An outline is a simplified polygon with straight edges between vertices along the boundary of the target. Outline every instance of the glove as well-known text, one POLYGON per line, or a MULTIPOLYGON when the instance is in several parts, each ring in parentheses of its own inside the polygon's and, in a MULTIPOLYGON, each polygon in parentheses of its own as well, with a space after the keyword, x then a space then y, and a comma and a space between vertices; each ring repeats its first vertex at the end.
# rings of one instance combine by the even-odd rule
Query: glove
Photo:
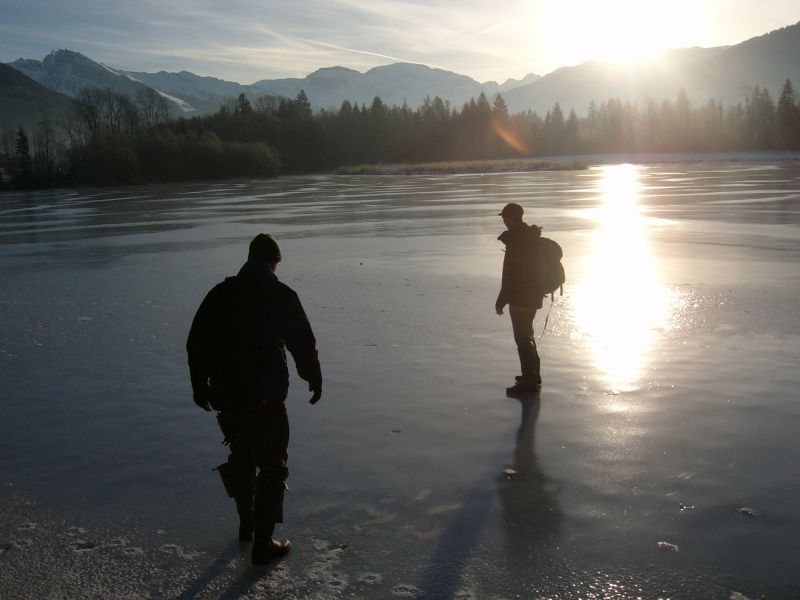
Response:
POLYGON ((322 392, 322 382, 320 379, 319 381, 309 382, 309 389, 313 394, 309 401, 311 405, 316 404, 320 400, 322 392))
POLYGON ((193 399, 195 404, 206 411, 211 411, 212 409, 209 400, 209 390, 200 388, 193 391, 193 399))

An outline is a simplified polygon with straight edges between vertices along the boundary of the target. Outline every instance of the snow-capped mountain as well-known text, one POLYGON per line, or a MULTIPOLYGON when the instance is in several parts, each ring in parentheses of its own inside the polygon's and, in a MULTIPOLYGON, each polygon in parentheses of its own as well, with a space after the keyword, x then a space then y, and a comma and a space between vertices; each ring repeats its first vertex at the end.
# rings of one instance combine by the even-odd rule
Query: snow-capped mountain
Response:
MULTIPOLYGON (((30 59, 20 59, 8 64, 38 83, 49 89, 74 99, 82 88, 98 88, 111 89, 133 97, 146 86, 124 72, 95 61, 79 53, 68 50, 58 50, 52 52, 41 61, 30 59)), ((166 98, 172 102, 176 110, 193 113, 194 109, 179 98, 164 94, 166 98)))
POLYGON ((228 98, 235 98, 241 93, 247 93, 246 87, 240 84, 211 77, 199 76, 187 71, 172 73, 162 71, 154 73, 123 71, 126 75, 138 81, 163 93, 180 100, 193 110, 202 113, 208 113, 215 112, 228 98))
POLYGON ((543 114, 558 101, 564 111, 574 108, 580 115, 585 113, 591 101, 600 103, 612 97, 628 101, 673 99, 682 86, 692 100, 703 102, 712 97, 729 103, 741 101, 745 90, 754 85, 766 86, 775 97, 787 77, 800 86, 800 27, 799 23, 728 47, 676 49, 666 52, 662 59, 624 65, 600 61, 589 61, 580 65, 561 68, 543 77, 530 74, 519 80, 480 83, 467 76, 418 64, 398 63, 376 67, 364 73, 343 67, 322 68, 302 78, 266 79, 247 85, 183 71, 150 73, 126 71, 109 67, 78 53, 65 50, 54 51, 42 61, 21 59, 8 64, 44 86, 73 98, 84 86, 109 88, 133 95, 142 86, 150 86, 172 101, 178 115, 215 112, 223 103, 243 93, 252 101, 262 96, 295 97, 302 88, 315 109, 338 109, 344 100, 368 105, 378 96, 388 105, 407 105, 413 109, 419 107, 427 97, 439 96, 456 108, 483 92, 492 100, 493 95, 503 94, 510 112, 533 110, 543 114))
POLYGON ((374 68, 364 73, 341 67, 322 68, 302 78, 264 79, 247 86, 211 77, 203 77, 184 71, 177 73, 160 72, 153 74, 138 72, 126 72, 132 77, 156 89, 183 100, 201 112, 213 112, 228 99, 243 93, 252 100, 260 96, 295 97, 303 89, 315 109, 338 109, 344 100, 369 105, 377 95, 386 105, 401 105, 405 103, 412 108, 420 106, 427 96, 438 96, 458 106, 483 92, 489 95, 509 90, 535 80, 538 76, 530 74, 521 80, 510 80, 501 85, 494 82, 482 84, 466 76, 417 64, 397 63, 374 68))
POLYGON ((484 92, 488 96, 524 85, 539 76, 530 74, 521 80, 509 80, 502 85, 492 82, 482 84, 466 76, 417 64, 399 63, 376 67, 364 73, 341 67, 322 68, 302 78, 266 79, 247 85, 211 77, 198 76, 187 71, 154 73, 127 71, 110 67, 78 53, 67 50, 52 51, 44 60, 20 59, 8 64, 43 86, 74 98, 83 87, 108 88, 134 96, 142 85, 153 88, 172 102, 177 110, 186 113, 208 113, 216 111, 223 103, 243 93, 252 100, 262 96, 274 96, 294 98, 302 88, 315 108, 337 109, 344 100, 369 105, 377 95, 387 105, 407 105, 413 108, 420 106, 427 97, 439 96, 457 107, 484 92))

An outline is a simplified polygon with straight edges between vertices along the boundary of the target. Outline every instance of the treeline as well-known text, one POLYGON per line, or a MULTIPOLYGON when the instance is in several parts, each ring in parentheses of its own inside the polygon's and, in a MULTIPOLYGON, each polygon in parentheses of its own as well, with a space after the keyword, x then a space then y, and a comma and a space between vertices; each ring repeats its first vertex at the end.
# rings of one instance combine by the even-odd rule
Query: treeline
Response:
POLYGON ((132 99, 122 93, 96 88, 85 88, 74 101, 71 117, 57 131, 47 114, 43 114, 38 128, 32 137, 23 129, 4 133, 0 138, 0 176, 7 185, 19 188, 85 184, 104 185, 246 176, 273 176, 277 174, 279 164, 270 147, 265 142, 247 142, 221 139, 211 131, 195 132, 180 132, 170 125, 168 101, 149 87, 132 99))
POLYGON ((726 106, 715 99, 695 106, 684 90, 679 90, 675 99, 639 104, 611 98, 598 105, 592 102, 585 117, 578 117, 573 109, 566 114, 557 102, 543 117, 532 111, 510 115, 503 97, 497 96, 491 104, 483 94, 457 109, 438 97, 427 100, 415 111, 406 106, 386 106, 378 97, 368 106, 344 101, 338 111, 322 111, 312 114, 310 103, 302 90, 295 100, 259 99, 254 106, 243 96, 211 116, 200 117, 169 124, 181 132, 213 132, 223 140, 266 141, 276 150, 286 171, 327 171, 343 165, 385 163, 409 163, 604 153, 761 151, 779 149, 800 150, 800 107, 792 83, 787 79, 776 105, 766 88, 756 87, 737 104, 726 106))
POLYGON ((426 99, 421 107, 388 106, 376 97, 369 106, 344 101, 339 109, 313 112, 309 100, 302 90, 295 99, 261 97, 252 102, 243 95, 226 103, 215 115, 169 120, 167 101, 151 89, 134 99, 106 90, 84 89, 74 103, 73 116, 59 137, 46 115, 32 138, 23 130, 2 135, 0 166, 14 185, 106 184, 247 176, 273 176, 280 169, 287 172, 329 171, 344 165, 476 160, 602 153, 756 151, 777 149, 800 150, 800 106, 792 83, 787 78, 776 103, 766 89, 756 86, 738 103, 728 106, 714 99, 697 105, 680 89, 674 99, 633 103, 614 98, 590 105, 586 116, 578 117, 573 109, 566 114, 558 102, 543 116, 531 111, 511 115, 500 95, 491 104, 484 94, 457 109, 438 97, 426 99))

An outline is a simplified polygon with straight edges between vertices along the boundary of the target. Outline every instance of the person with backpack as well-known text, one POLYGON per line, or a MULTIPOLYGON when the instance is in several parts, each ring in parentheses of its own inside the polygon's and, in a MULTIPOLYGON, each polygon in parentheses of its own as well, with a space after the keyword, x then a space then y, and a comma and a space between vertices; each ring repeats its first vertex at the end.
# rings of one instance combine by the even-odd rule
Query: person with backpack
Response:
POLYGON ((508 203, 499 214, 507 229, 498 238, 505 246, 501 287, 495 306, 496 314, 504 315, 504 307, 508 304, 514 338, 517 347, 521 369, 521 374, 514 385, 505 389, 508 396, 535 393, 541 387, 540 361, 533 335, 533 321, 537 310, 542 307, 542 300, 545 293, 541 283, 543 264, 540 254, 541 229, 535 225, 528 225, 523 220, 524 209, 518 203, 508 203))
POLYGON ((217 284, 205 297, 193 320, 187 342, 188 358, 194 402, 206 411, 218 410, 217 419, 230 452, 227 462, 217 467, 228 495, 234 499, 239 517, 239 541, 253 541, 252 563, 260 566, 286 554, 290 548, 289 541, 272 539, 275 523, 283 523, 283 501, 286 488, 289 430, 286 402, 289 380, 285 349, 292 353, 299 376, 309 383, 310 403, 315 404, 322 395, 322 379, 315 337, 297 294, 278 280, 275 272, 282 257, 278 244, 270 234, 259 234, 250 242, 248 259, 237 275, 217 284))

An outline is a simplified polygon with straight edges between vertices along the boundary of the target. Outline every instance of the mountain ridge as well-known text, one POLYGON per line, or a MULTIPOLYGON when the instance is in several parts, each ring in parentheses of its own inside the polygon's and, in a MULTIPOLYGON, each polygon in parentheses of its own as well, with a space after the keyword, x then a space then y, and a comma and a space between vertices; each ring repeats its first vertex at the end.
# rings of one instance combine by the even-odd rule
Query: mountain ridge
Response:
POLYGON ((510 112, 533 110, 543 114, 558 101, 563 110, 575 109, 579 114, 585 114, 591 101, 599 103, 613 97, 626 101, 660 101, 674 97, 682 87, 692 100, 703 102, 713 98, 728 103, 741 101, 748 88, 754 86, 766 87, 775 98, 785 80, 789 78, 796 84, 800 83, 800 62, 796 58, 800 53, 800 22, 731 45, 707 48, 699 47, 671 49, 664 52, 662 60, 650 62, 645 67, 636 63, 621 65, 609 61, 593 60, 574 66, 562 67, 526 85, 518 87, 504 95, 510 112))
MULTIPOLYGON (((344 100, 368 106, 377 95, 388 105, 407 105, 414 110, 427 99, 437 96, 457 107, 484 92, 491 102, 497 94, 502 94, 511 113, 532 110, 544 115, 557 101, 565 112, 572 109, 583 115, 592 101, 598 104, 610 98, 639 102, 672 99, 682 87, 691 100, 703 102, 712 98, 728 103, 741 101, 751 85, 765 86, 775 97, 786 78, 800 84, 800 27, 800 22, 728 46, 679 48, 665 51, 660 60, 623 65, 601 60, 590 60, 579 65, 562 67, 542 77, 530 73, 520 80, 510 79, 501 84, 494 81, 481 83, 465 75, 416 63, 393 63, 374 67, 363 72, 340 66, 322 67, 303 77, 260 80, 250 84, 243 84, 214 77, 197 75, 188 71, 146 73, 113 68, 71 50, 54 50, 40 60, 22 58, 7 64, 48 90, 73 98, 82 87, 106 87, 131 95, 148 86, 172 102, 173 114, 193 115, 214 112, 223 104, 243 93, 252 100, 262 96, 294 98, 302 88, 315 109, 338 109, 344 100)), ((41 89, 26 85, 29 100, 39 93, 43 98, 33 105, 64 107, 64 100, 45 99, 41 89)), ((18 103, 14 108, 18 121, 21 117, 22 105, 18 103)), ((32 122, 35 117, 28 115, 25 122, 32 122)))
POLYGON ((31 131, 37 128, 43 113, 49 114, 55 123, 64 120, 70 108, 70 98, 43 86, 10 66, 0 63, 0 130, 11 130, 21 127, 31 131))

